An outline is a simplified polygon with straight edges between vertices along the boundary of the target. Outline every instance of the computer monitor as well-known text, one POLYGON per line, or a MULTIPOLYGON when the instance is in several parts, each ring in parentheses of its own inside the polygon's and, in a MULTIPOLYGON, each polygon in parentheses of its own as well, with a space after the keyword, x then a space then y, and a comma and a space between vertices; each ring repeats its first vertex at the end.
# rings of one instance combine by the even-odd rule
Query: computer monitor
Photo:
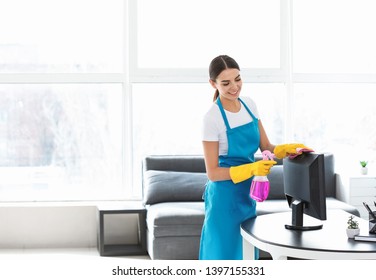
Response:
POLYGON ((290 208, 292 209, 292 223, 285 226, 287 229, 300 230, 314 230, 321 229, 322 225, 316 220, 319 224, 304 225, 303 220, 304 214, 320 220, 326 220, 326 185, 327 181, 325 177, 325 155, 318 153, 304 153, 292 159, 286 157, 283 162, 284 189, 286 198, 290 208))

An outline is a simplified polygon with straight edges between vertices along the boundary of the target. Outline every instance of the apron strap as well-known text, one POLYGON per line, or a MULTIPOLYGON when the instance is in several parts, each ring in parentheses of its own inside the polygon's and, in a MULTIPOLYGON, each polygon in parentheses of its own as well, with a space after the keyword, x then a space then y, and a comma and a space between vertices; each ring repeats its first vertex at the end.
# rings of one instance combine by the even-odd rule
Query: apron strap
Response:
POLYGON ((216 101, 221 113, 227 129, 228 131, 231 130, 230 126, 228 121, 224 110, 219 97, 218 97, 216 101))
POLYGON ((253 120, 257 120, 257 119, 253 114, 251 111, 243 101, 239 98, 238 97, 239 100, 244 106, 248 112, 251 116, 253 120))
MULTIPOLYGON (((226 126, 227 130, 231 130, 229 123, 224 110, 219 97, 218 97, 216 101, 217 105, 218 105, 224 121, 226 126)), ((253 114, 251 111, 243 101, 239 98, 238 98, 239 100, 243 105, 252 118, 253 120, 257 120, 257 119, 253 114)))

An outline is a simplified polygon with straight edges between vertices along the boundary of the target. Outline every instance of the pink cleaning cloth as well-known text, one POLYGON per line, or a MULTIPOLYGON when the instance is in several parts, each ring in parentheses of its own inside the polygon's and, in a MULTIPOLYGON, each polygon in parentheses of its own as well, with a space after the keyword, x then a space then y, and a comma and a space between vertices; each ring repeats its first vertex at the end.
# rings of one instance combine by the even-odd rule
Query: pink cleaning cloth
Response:
POLYGON ((302 154, 303 153, 307 153, 314 152, 314 150, 307 148, 297 148, 296 151, 298 153, 291 155, 288 156, 290 157, 288 158, 293 159, 298 156, 302 154))

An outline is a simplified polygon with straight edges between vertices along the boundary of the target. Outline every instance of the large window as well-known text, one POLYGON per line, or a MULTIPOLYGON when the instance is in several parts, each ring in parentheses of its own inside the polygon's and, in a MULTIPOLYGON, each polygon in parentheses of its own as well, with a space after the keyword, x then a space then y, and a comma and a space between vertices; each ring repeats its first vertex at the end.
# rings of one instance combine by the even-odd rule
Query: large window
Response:
POLYGON ((360 160, 369 160, 371 169, 375 170, 376 146, 374 129, 376 114, 373 98, 376 88, 376 42, 372 34, 372 30, 376 23, 374 12, 376 8, 375 0, 346 0, 316 1, 293 1, 292 18, 292 49, 293 89, 290 93, 292 101, 292 116, 293 138, 308 143, 320 151, 334 152, 336 160, 336 166, 346 174, 357 174, 360 160))
POLYGON ((2 2, 0 12, 0 81, 0 201, 85 200, 113 199, 117 197, 125 197, 124 182, 124 134, 124 71, 124 2, 120 0, 109 1, 99 0, 69 0, 65 1, 51 0, 14 0, 2 2))
POLYGON ((376 6, 372 0, 261 0, 196 0, 186 1, 164 0, 2 0, 0 15, 0 120, 0 200, 8 201, 141 199, 141 160, 147 154, 202 154, 201 133, 201 118, 211 104, 214 91, 208 83, 208 64, 218 54, 228 54, 239 62, 244 84, 242 94, 254 99, 271 142, 280 143, 295 141, 303 142, 318 151, 326 151, 335 153, 337 167, 352 169, 361 160, 369 160, 371 169, 376 160, 376 144, 373 129, 376 119, 372 96, 376 89, 376 68, 375 41, 372 36, 376 22, 373 12, 376 6))

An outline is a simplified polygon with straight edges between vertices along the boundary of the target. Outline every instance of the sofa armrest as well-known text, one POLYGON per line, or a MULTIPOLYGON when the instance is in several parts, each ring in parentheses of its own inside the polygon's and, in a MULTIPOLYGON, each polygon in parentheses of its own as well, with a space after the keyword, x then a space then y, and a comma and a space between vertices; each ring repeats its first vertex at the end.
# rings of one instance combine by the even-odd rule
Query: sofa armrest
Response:
POLYGON ((336 198, 341 201, 346 202, 348 203, 349 193, 349 187, 344 181, 344 177, 337 173, 335 174, 336 182, 336 198))

